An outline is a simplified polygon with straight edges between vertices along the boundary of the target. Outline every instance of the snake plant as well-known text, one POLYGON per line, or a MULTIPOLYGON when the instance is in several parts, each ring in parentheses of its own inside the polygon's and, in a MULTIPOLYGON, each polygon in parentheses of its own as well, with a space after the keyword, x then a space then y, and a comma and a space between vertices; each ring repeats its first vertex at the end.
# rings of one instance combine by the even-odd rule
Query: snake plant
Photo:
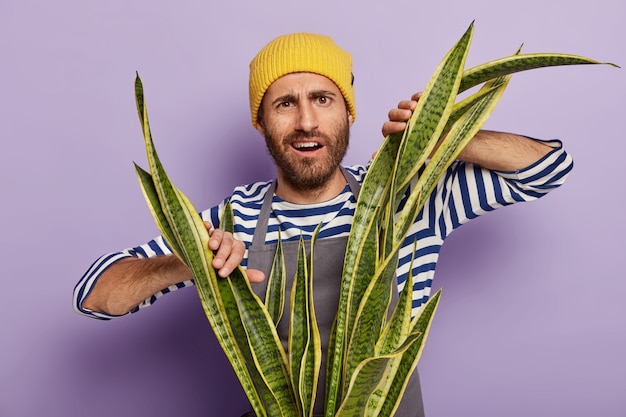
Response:
MULTIPOLYGON (((340 290, 340 301, 329 345, 325 399, 325 416, 393 416, 407 383, 421 355, 441 293, 433 294, 415 317, 411 317, 412 276, 408 278, 393 313, 388 311, 392 291, 396 291, 395 273, 399 249, 418 213, 441 176, 481 127, 498 102, 513 73, 540 67, 601 63, 581 56, 547 53, 522 55, 519 50, 513 55, 469 69, 464 68, 473 31, 473 23, 444 58, 428 83, 404 132, 388 136, 372 161, 361 189, 348 242, 340 290), (457 99, 459 94, 481 84, 480 89, 462 100, 457 99), (411 190, 408 200, 398 207, 409 186, 411 190)), ((275 327, 282 314, 284 302, 285 268, 279 245, 264 301, 255 295, 241 266, 225 279, 219 278, 211 265, 213 254, 208 248, 209 233, 190 201, 170 181, 159 159, 152 140, 141 80, 137 74, 135 85, 136 103, 148 155, 149 173, 135 164, 142 190, 159 229, 174 253, 191 269, 205 313, 257 416, 281 417, 312 416, 321 359, 320 337, 315 317, 312 289, 313 274, 312 259, 316 236, 310 241, 311 251, 307 257, 304 241, 300 241, 298 265, 289 306, 291 312, 288 353, 283 348, 275 327)), ((228 232, 233 228, 232 209, 227 205, 220 227, 228 232)))

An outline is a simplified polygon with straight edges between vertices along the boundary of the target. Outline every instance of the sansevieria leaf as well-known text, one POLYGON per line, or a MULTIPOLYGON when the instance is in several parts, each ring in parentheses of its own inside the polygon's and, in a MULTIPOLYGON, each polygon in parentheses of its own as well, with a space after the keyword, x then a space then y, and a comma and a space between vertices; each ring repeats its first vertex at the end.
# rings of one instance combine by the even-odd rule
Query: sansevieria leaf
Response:
POLYGON ((268 279, 265 300, 265 304, 275 326, 277 326, 283 314, 284 308, 284 298, 286 286, 286 269, 283 252, 280 229, 279 231, 277 247, 272 266, 268 279))
POLYGON ((488 62, 484 64, 473 67, 464 72, 463 79, 459 88, 459 94, 486 81, 506 75, 528 70, 554 66, 590 64, 603 64, 620 68, 616 64, 605 62, 601 62, 577 55, 552 53, 538 53, 534 54, 517 54, 488 62))
MULTIPOLYGON (((299 251, 297 272, 293 282, 290 304, 291 308, 289 340, 289 349, 292 383, 296 390, 296 395, 300 402, 302 416, 312 416, 321 361, 321 341, 316 319, 313 299, 312 260, 307 258, 304 240, 301 236, 299 243, 298 251, 299 251)), ((311 251, 314 251, 315 236, 319 230, 318 226, 312 240, 311 251)))
POLYGON ((421 167, 436 144, 437 140, 443 132, 448 117, 454 105, 456 94, 462 78, 464 65, 473 33, 473 23, 457 43, 444 58, 427 85, 407 125, 403 142, 399 154, 396 171, 396 192, 403 190, 421 167))
POLYGON ((405 341, 409 334, 411 329, 412 296, 413 288, 413 268, 416 244, 414 243, 411 262, 409 268, 409 272, 397 304, 385 328, 376 343, 375 352, 375 356, 384 355, 393 351, 399 347, 405 341))
MULTIPOLYGON (((389 365, 389 371, 381 381, 375 392, 370 397, 370 405, 368 406, 369 416, 392 416, 396 410, 401 400, 409 379, 416 367, 423 351, 441 295, 441 289, 435 293, 421 309, 411 323, 412 329, 404 343, 414 337, 415 341, 400 356, 394 355, 389 365)), ((397 353, 402 350, 402 346, 393 352, 397 353)))

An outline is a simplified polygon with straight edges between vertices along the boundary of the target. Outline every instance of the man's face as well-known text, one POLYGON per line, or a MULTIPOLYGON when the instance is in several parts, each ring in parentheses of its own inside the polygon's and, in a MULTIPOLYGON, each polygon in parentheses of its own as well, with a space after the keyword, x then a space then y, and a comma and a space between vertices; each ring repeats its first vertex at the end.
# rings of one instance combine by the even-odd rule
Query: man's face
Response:
POLYGON ((341 92, 331 80, 321 75, 310 73, 293 73, 284 76, 273 82, 265 94, 262 104, 262 118, 257 125, 257 129, 265 138, 268 149, 276 164, 280 177, 298 189, 313 189, 323 187, 336 171, 347 150, 349 139, 349 130, 352 119, 349 115, 341 92))

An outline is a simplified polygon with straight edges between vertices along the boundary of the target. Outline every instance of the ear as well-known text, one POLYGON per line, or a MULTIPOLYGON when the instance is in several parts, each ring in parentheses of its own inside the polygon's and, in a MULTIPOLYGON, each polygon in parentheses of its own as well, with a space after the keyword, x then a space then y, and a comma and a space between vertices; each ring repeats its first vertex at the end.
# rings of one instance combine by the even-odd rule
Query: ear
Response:
POLYGON ((257 121, 257 122, 255 127, 257 131, 261 134, 261 136, 265 137, 265 128, 262 122, 263 121, 257 121))
POLYGON ((353 117, 349 112, 348 115, 349 126, 352 126, 354 122, 354 118, 353 117))

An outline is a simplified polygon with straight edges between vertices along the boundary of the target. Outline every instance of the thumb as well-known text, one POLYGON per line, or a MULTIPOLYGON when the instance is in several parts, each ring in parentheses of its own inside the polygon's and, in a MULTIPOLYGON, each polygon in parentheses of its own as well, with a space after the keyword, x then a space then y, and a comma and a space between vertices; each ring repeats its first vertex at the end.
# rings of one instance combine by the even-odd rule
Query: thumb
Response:
POLYGON ((246 271, 246 275, 251 283, 259 283, 264 281, 265 279, 265 275, 262 271, 255 269, 247 269, 246 271))

